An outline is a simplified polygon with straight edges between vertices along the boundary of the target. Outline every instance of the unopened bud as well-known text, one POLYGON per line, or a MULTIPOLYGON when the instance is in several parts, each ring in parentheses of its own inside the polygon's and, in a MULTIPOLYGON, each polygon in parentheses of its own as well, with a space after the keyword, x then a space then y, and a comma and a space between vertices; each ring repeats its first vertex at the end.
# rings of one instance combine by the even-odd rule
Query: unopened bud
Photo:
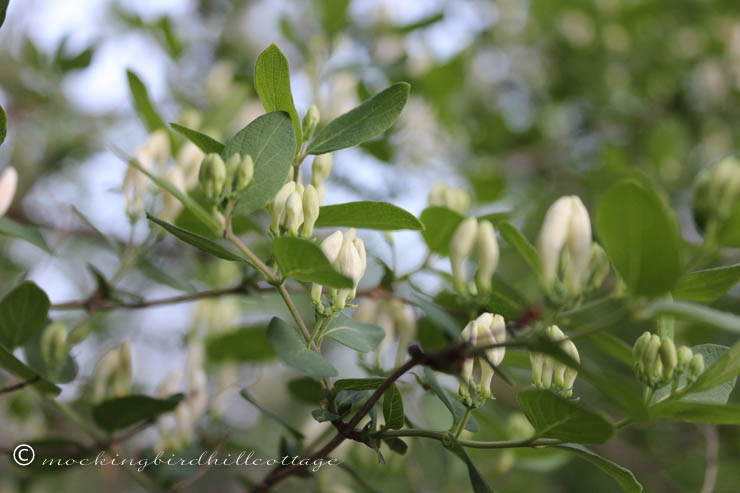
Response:
POLYGON ((643 366, 651 382, 654 381, 656 362, 660 361, 658 356, 661 346, 661 341, 659 336, 653 333, 643 355, 643 366))
POLYGON ((677 364, 678 368, 682 371, 687 369, 690 362, 693 357, 693 351, 689 347, 685 346, 679 346, 677 353, 677 364))
POLYGON ((220 155, 212 153, 207 155, 202 162, 199 173, 199 182, 207 199, 212 202, 216 202, 220 200, 226 181, 226 167, 220 155))
POLYGON ((303 195, 303 216, 304 214, 303 225, 301 232, 302 236, 307 237, 312 237, 314 225, 319 216, 320 203, 318 193, 316 189, 313 185, 309 184, 305 189, 303 195))
POLYGON ((234 182, 234 188, 235 192, 239 193, 243 191, 248 187, 252 180, 254 172, 254 163, 252 157, 249 155, 245 155, 241 160, 238 167, 234 182))
POLYGON ((119 397, 128 394, 131 388, 133 372, 131 348, 129 341, 124 341, 119 348, 117 367, 114 372, 113 391, 114 395, 119 397))
POLYGON ((56 322, 49 325, 43 332, 41 336, 40 345, 42 359, 53 374, 60 370, 68 355, 68 346, 66 340, 66 329, 63 323, 56 322))
POLYGON ((608 257, 605 251, 599 244, 594 242, 592 246, 592 250, 591 259, 589 264, 590 278, 590 288, 595 289, 599 288, 608 274, 610 269, 610 265, 608 257))
POLYGON ((476 217, 470 217, 461 222, 453 234, 450 244, 450 258, 452 270, 454 288, 461 294, 467 294, 468 290, 466 283, 464 268, 465 268, 465 261, 472 251, 475 243, 478 227, 478 223, 476 217))
POLYGON ((479 292, 490 292, 491 288, 492 277, 496 269, 499 258, 499 250, 495 235, 495 231, 492 224, 487 219, 479 222, 476 241, 476 250, 478 258, 478 269, 475 276, 476 285, 479 292))
POLYGON ((275 234, 279 234, 279 227, 283 221, 286 203, 289 197, 296 189, 296 183, 293 181, 289 181, 279 190, 270 205, 271 223, 271 231, 275 234))
POLYGON ((688 368, 688 373, 687 377, 689 381, 694 381, 703 373, 704 369, 704 360, 702 354, 695 354, 689 363, 688 368))
POLYGON ((649 343, 651 339, 651 333, 647 331, 638 338, 633 347, 633 362, 635 369, 638 373, 638 377, 643 371, 644 373, 643 357, 649 343))
POLYGON ((113 348, 102 356, 97 365, 94 373, 92 385, 92 402, 98 402, 105 399, 107 389, 109 388, 109 382, 112 376, 118 367, 119 355, 119 348, 113 348))
POLYGON ((693 201, 693 215, 699 231, 706 233, 710 225, 715 236, 714 241, 718 241, 720 245, 738 247, 740 243, 737 236, 734 232, 740 216, 740 159, 735 155, 726 157, 704 169, 696 178, 693 201))
POLYGON ((327 154, 322 154, 315 157, 312 166, 312 182, 314 186, 322 184, 327 180, 331 173, 333 165, 333 157, 332 153, 325 153, 327 154))
POLYGON ((303 222, 303 202, 301 193, 297 190, 290 194, 286 202, 285 208, 286 226, 291 235, 297 235, 299 229, 303 222))
POLYGON ((0 175, 0 217, 6 213, 10 206, 13 200, 17 186, 18 180, 18 175, 16 169, 9 165, 0 175))
POLYGON ((678 365, 677 352, 673 340, 664 336, 661 340, 660 358, 662 363, 664 380, 669 380, 673 378, 674 371, 678 365))
POLYGON ((318 108, 312 104, 308 109, 306 114, 303 119, 302 123, 302 127, 303 137, 306 141, 312 138, 315 130, 320 120, 320 114, 318 108))

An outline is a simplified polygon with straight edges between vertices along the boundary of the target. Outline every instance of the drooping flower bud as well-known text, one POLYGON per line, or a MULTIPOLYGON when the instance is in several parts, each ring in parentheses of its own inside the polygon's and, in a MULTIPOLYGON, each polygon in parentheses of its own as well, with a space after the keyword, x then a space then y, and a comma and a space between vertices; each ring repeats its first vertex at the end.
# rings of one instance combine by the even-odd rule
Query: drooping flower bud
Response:
POLYGON ((588 282, 589 272, 589 266, 592 254, 592 239, 591 226, 588 212, 578 196, 564 196, 555 201, 547 211, 538 239, 537 245, 541 263, 543 284, 548 293, 555 294, 559 291, 558 287, 562 284, 565 294, 571 297, 576 296, 582 292, 588 282), (558 279, 558 274, 562 267, 563 273, 562 279, 558 279))
POLYGON ((310 140, 313 136, 315 130, 320 120, 320 114, 318 108, 312 104, 308 109, 306 114, 303 119, 302 123, 302 127, 303 137, 305 141, 310 140))
POLYGON ((99 361, 93 374, 92 389, 92 402, 99 402, 105 399, 111 378, 118 367, 119 363, 119 348, 113 348, 106 352, 99 361))
MULTIPOLYGON (((356 230, 352 228, 344 233, 337 231, 321 242, 321 248, 329 261, 337 271, 350 278, 355 282, 353 288, 346 288, 334 290, 329 290, 333 298, 333 310, 338 311, 343 309, 346 303, 354 298, 357 286, 366 269, 366 257, 364 245, 361 239, 356 237, 356 230)), ((320 285, 317 289, 316 284, 312 289, 312 296, 315 302, 320 298, 320 285)))
POLYGON ((287 197, 285 208, 285 225, 291 235, 298 236, 298 231, 303 222, 304 217, 303 212, 303 200, 301 192, 296 190, 287 197))
POLYGON ((309 184, 305 189, 303 195, 303 225, 301 231, 302 236, 307 237, 312 237, 314 225, 319 216, 320 203, 318 193, 316 189, 313 185, 309 184))
MULTIPOLYGON (((494 371, 491 365, 498 366, 505 356, 505 347, 489 347, 484 350, 485 358, 477 357, 481 371, 480 384, 473 383, 473 370, 476 357, 467 358, 463 363, 459 393, 468 407, 478 407, 484 403, 486 399, 491 398, 490 386, 494 371), (471 395, 470 390, 475 392, 475 396, 471 395)), ((474 347, 482 347, 504 343, 506 338, 505 322, 502 316, 489 313, 483 313, 474 320, 468 323, 462 332, 461 337, 474 347)))
POLYGON ((476 217, 470 217, 461 222, 455 231, 451 240, 449 249, 453 280, 453 285, 456 291, 461 294, 467 294, 468 290, 465 273, 465 261, 472 252, 477 235, 478 223, 476 217))
POLYGON ((475 276, 476 285, 479 292, 485 293, 490 292, 492 277, 498 264, 499 256, 499 250, 493 226, 488 220, 479 221, 476 242, 476 251, 478 259, 478 269, 475 276))
POLYGON ((633 362, 635 370, 638 374, 645 371, 643 363, 643 357, 649 343, 651 339, 651 334, 649 331, 645 331, 636 341, 633 347, 633 362))
POLYGON ((197 186, 199 169, 201 163, 205 156, 204 152, 192 142, 189 141, 184 143, 178 152, 175 161, 178 167, 181 168, 185 178, 186 189, 190 189, 197 186))
POLYGON ((293 181, 289 181, 283 185, 274 198, 269 207, 271 216, 271 231, 275 234, 279 234, 279 228, 285 216, 285 206, 289 196, 296 190, 296 183, 293 181))
MULTIPOLYGON (((573 385, 577 376, 577 370, 563 363, 551 356, 542 353, 530 352, 530 359, 532 370, 532 378, 534 385, 540 388, 550 389, 551 388, 557 391, 562 395, 566 397, 571 397, 572 393, 573 385)), ((559 344, 562 350, 576 362, 580 364, 580 357, 576 345, 569 339, 567 339, 565 335, 558 326, 553 325, 546 328, 545 333, 549 339, 559 344)))
POLYGON ((325 153, 327 154, 322 154, 315 157, 312 166, 312 184, 317 187, 328 179, 331 173, 333 165, 333 157, 332 153, 325 153))
POLYGON ((692 357, 692 351, 684 345, 677 350, 672 339, 645 332, 637 340, 633 349, 633 364, 635 372, 639 380, 649 387, 655 389, 667 384, 677 377, 676 372, 681 373, 685 371, 689 361, 692 357))
POLYGON ((119 355, 116 369, 113 376, 113 394, 118 397, 124 396, 130 392, 133 374, 132 359, 130 343, 128 341, 124 341, 119 348, 119 355))
POLYGON ((58 373, 66 362, 69 351, 69 347, 66 338, 66 329, 63 323, 55 322, 44 329, 41 336, 40 343, 41 355, 44 362, 52 375, 58 375, 58 373))
POLYGON ((714 236, 713 240, 724 246, 740 247, 740 236, 737 232, 737 225, 740 220, 740 159, 733 155, 724 158, 704 169, 697 177, 695 183, 693 201, 693 213, 695 222, 700 232, 714 236))
POLYGON ((199 182, 207 199, 212 202, 218 202, 221 198, 226 181, 226 167, 220 155, 213 153, 209 153, 202 162, 199 173, 199 182))
POLYGON ((18 175, 15 168, 9 165, 0 175, 0 218, 7 212, 13 200, 17 186, 18 180, 18 175))

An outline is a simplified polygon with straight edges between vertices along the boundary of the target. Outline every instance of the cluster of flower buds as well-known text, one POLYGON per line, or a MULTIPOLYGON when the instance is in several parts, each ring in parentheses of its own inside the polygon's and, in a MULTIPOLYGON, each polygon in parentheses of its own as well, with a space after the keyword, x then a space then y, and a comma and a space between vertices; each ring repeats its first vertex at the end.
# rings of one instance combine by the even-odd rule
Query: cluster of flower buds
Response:
MULTIPOLYGON (((166 172, 165 167, 170 155, 170 149, 169 138, 165 130, 160 129, 152 133, 144 145, 135 151, 134 158, 141 167, 150 172, 164 176, 166 172)), ((149 187, 149 180, 145 175, 135 168, 130 166, 125 173, 122 186, 122 190, 126 203, 127 214, 132 218, 138 218, 143 210, 145 197, 149 187)))
POLYGON ((740 158, 736 156, 727 156, 704 170, 697 176, 693 199, 693 212, 695 221, 700 231, 716 235, 722 245, 738 247, 740 243, 738 236, 731 230, 735 230, 740 219, 740 158))
POLYGON ((469 210, 472 202, 470 194, 468 191, 462 188, 453 188, 442 182, 434 185, 428 196, 428 202, 430 206, 443 206, 463 214, 469 210))
MULTIPOLYGON (((353 288, 330 289, 329 293, 332 300, 332 308, 336 311, 342 310, 348 302, 355 298, 357 286, 366 269, 366 254, 364 242, 356 236, 356 230, 352 228, 345 232, 336 231, 322 241, 321 248, 327 258, 337 271, 353 280, 354 284, 353 288)), ((317 307, 321 305, 322 286, 314 283, 311 293, 313 302, 317 307)))
POLYGON ((301 184, 294 181, 288 181, 280 190, 269 205, 269 209, 271 216, 271 231, 276 235, 286 232, 294 236, 312 237, 314 225, 319 215, 320 199, 316 188, 310 184, 305 187, 301 184))
POLYGON ((654 389, 667 385, 684 373, 688 382, 693 382, 704 370, 704 363, 703 356, 698 353, 694 354, 692 350, 686 346, 676 347, 672 339, 656 335, 646 331, 638 338, 633 347, 633 364, 636 375, 647 387, 654 389))
MULTIPOLYGON (((204 354, 203 345, 199 342, 191 342, 188 346, 188 351, 185 380, 186 388, 185 398, 180 402, 174 412, 176 426, 174 432, 168 427, 164 418, 158 418, 158 427, 163 440, 158 449, 177 449, 189 444, 192 440, 197 422, 207 411, 209 404, 209 399, 207 381, 207 376, 204 370, 204 354)), ((183 379, 181 371, 172 371, 159 388, 157 393, 163 398, 169 397, 177 391, 183 379)))
POLYGON ((325 183, 331 173, 333 165, 333 156, 330 152, 325 154, 322 154, 315 157, 312 164, 312 183, 318 193, 320 203, 323 203, 325 197, 326 189, 325 183))
POLYGON ((555 201, 547 211, 540 232, 537 243, 541 264, 541 274, 543 285, 547 293, 556 299, 577 297, 587 289, 599 286, 608 273, 609 269, 608 259, 602 248, 593 242, 589 214, 582 202, 577 196, 564 196, 555 201))
MULTIPOLYGON (((501 363, 505 355, 505 347, 490 347, 483 350, 483 356, 467 358, 464 362, 461 376, 462 381, 459 387, 459 393, 467 407, 480 407, 488 398, 492 398, 490 387, 494 372, 493 368, 501 363), (473 380, 474 363, 477 358, 480 368, 480 379, 477 385, 473 380)), ((462 338, 474 347, 484 347, 504 343, 506 339, 506 327, 504 318, 499 315, 495 315, 491 313, 483 313, 474 320, 470 321, 462 331, 462 338)))
MULTIPOLYGON (((535 386, 539 388, 552 389, 556 391, 565 397, 571 397, 572 393, 573 385, 577 376, 577 370, 563 363, 551 356, 542 353, 530 352, 530 359, 532 371, 532 379, 535 386)), ((554 342, 560 342, 561 349, 576 362, 580 363, 580 359, 578 351, 575 345, 570 339, 566 339, 565 335, 557 325, 551 325, 545 331, 547 336, 554 342)))
POLYGON ((129 393, 131 389, 133 373, 131 347, 128 341, 124 341, 120 346, 110 350, 99 360, 94 373, 92 385, 92 398, 93 402, 99 402, 103 400, 107 397, 120 397, 129 393))
POLYGON ((236 199, 251 183, 254 171, 254 164, 250 155, 243 156, 237 153, 232 154, 225 163, 219 154, 209 153, 203 160, 200 167, 198 179, 205 196, 212 204, 218 204, 224 200, 236 199))
POLYGON ((65 325, 60 322, 53 322, 47 326, 41 334, 40 345, 41 356, 51 376, 58 376, 66 362, 69 354, 69 344, 67 340, 67 333, 65 325))
POLYGON ((376 350, 375 357, 376 365, 380 367, 380 359, 394 339, 398 336, 398 348, 395 360, 395 367, 400 364, 406 352, 408 346, 416 335, 416 316, 412 307, 397 298, 384 298, 376 299, 365 297, 358 302, 358 307, 354 313, 354 317, 357 321, 375 324, 385 330, 385 336, 376 350))
POLYGON ((492 278, 498 264, 499 256, 499 250, 493 225, 487 220, 478 221, 475 217, 470 217, 461 222, 455 231, 450 241, 449 254, 452 268, 453 284, 456 291, 463 295, 490 292, 492 278), (466 261, 474 252, 477 259, 478 267, 475 274, 475 284, 468 283, 466 272, 466 261))
POLYGON ((13 200, 17 186, 18 178, 18 174, 14 167, 9 166, 0 173, 0 217, 6 213, 10 206, 13 200))

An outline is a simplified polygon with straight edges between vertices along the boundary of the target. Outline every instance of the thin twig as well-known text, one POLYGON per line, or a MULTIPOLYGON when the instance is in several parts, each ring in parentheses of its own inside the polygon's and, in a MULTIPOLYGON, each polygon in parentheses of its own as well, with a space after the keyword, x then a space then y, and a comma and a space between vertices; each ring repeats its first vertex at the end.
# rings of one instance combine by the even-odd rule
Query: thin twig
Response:
POLYGON ((37 376, 25 381, 14 384, 4 388, 0 388, 0 395, 10 393, 21 389, 25 387, 33 384, 41 380, 41 377, 37 375, 37 376))

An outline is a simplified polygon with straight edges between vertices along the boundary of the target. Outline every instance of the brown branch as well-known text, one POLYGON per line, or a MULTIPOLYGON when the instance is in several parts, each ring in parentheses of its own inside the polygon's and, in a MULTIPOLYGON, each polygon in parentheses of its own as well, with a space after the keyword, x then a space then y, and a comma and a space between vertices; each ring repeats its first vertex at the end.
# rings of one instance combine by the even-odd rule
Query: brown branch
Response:
POLYGON ((14 384, 4 388, 0 388, 0 395, 10 393, 21 389, 25 387, 33 384, 41 380, 41 377, 37 375, 31 379, 14 384))
POLYGON ((438 369, 446 365, 461 363, 468 355, 468 343, 459 343, 434 353, 424 353, 419 346, 414 345, 409 348, 410 359, 388 376, 350 421, 346 423, 332 423, 339 429, 339 433, 323 447, 312 455, 304 465, 279 466, 266 476, 263 480, 253 491, 258 493, 267 491, 278 482, 306 468, 315 461, 325 457, 335 449, 347 438, 356 438, 359 431, 354 429, 363 418, 367 415, 389 387, 402 376, 417 365, 423 365, 438 369))
POLYGON ((239 285, 232 287, 205 291, 159 299, 153 300, 147 300, 132 302, 122 302, 108 301, 100 299, 96 292, 87 299, 54 304, 51 307, 52 310, 84 310, 88 312, 92 312, 101 310, 124 309, 139 309, 171 304, 184 303, 194 301, 201 299, 212 298, 237 294, 246 294, 251 288, 244 285, 239 285))

